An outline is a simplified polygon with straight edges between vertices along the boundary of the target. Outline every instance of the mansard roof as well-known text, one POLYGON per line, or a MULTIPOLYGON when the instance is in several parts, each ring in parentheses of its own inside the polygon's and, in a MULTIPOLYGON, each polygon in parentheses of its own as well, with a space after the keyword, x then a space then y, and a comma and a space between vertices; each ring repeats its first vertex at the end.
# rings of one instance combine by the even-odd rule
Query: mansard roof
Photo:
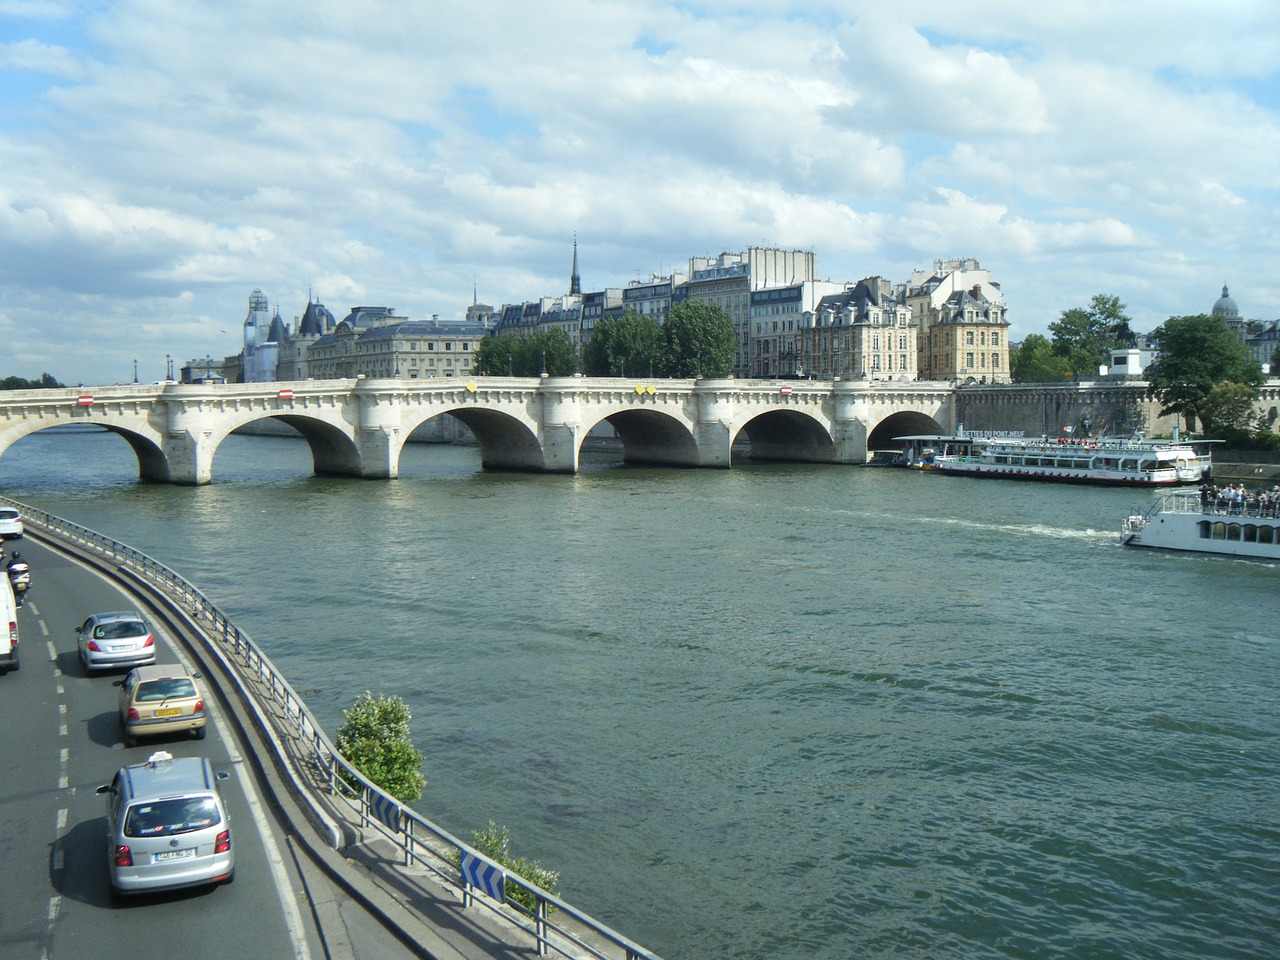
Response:
POLYGON ((399 337, 419 337, 425 339, 436 337, 483 337, 490 329, 482 323, 460 321, 437 321, 405 320, 398 322, 375 327, 360 333, 359 338, 362 342, 399 337))

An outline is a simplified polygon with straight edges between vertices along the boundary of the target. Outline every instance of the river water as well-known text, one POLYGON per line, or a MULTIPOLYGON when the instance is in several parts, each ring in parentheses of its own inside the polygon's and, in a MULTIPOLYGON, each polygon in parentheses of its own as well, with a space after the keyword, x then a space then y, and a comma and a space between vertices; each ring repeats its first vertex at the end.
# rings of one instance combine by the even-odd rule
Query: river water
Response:
POLYGON ((366 690, 404 697, 429 783, 418 809, 461 837, 492 820, 510 828, 514 850, 560 872, 563 897, 668 958, 1259 958, 1280 956, 1280 568, 1271 564, 1120 549, 1118 519, 1152 497, 1142 492, 976 480, 884 469, 771 465, 719 471, 632 469, 599 457, 576 476, 485 474, 472 447, 411 446, 396 482, 314 478, 301 440, 232 436, 218 452, 212 485, 194 489, 140 484, 129 446, 109 433, 40 433, 22 440, 0 458, 0 491, 130 543, 188 575, 265 648, 333 734, 354 698, 366 690))

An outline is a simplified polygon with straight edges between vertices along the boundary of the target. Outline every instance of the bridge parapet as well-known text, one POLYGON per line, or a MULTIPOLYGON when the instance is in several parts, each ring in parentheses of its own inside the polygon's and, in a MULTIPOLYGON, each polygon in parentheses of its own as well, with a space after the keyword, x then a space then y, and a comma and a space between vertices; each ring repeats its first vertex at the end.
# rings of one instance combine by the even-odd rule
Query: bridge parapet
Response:
POLYGON ((950 385, 914 382, 607 378, 572 377, 445 378, 421 380, 367 379, 238 384, 142 384, 0 393, 0 452, 30 432, 68 423, 94 424, 126 437, 137 455, 142 478, 194 485, 210 482, 215 452, 229 434, 258 420, 275 418, 295 428, 309 443, 316 473, 373 478, 395 478, 404 444, 414 428, 446 413, 468 426, 480 444, 483 467, 540 472, 576 472, 586 434, 606 420, 620 437, 626 462, 728 468, 737 442, 748 439, 752 458, 837 463, 864 463, 871 434, 893 417, 898 435, 954 428, 954 395, 950 385))

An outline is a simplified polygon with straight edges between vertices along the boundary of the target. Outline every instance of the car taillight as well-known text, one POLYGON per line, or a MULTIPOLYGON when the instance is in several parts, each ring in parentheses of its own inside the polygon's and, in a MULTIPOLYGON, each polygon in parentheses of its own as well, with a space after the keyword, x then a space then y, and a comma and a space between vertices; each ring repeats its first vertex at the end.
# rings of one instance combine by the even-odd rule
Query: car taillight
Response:
POLYGON ((134 707, 129 707, 127 713, 127 718, 130 720, 140 720, 140 715, 138 710, 134 707))
POLYGON ((143 643, 143 647, 149 647, 154 646, 155 641, 152 635, 148 634, 146 638, 143 643))
POLYGON ((91 640, 87 645, 87 649, 94 652, 101 652, 101 648, 95 643, 97 642, 91 640))
POLYGON ((133 861, 130 847, 126 845, 118 845, 115 851, 114 862, 117 867, 128 867, 133 866, 133 861))
POLYGON ((195 703, 193 710, 194 713, 200 713, 204 712, 205 708, 204 701, 201 699, 195 703))
POLYGON ((229 851, 231 847, 231 836, 229 830, 218 833, 216 838, 214 850, 215 853, 224 853, 229 851))
POLYGON ((15 621, 9 621, 9 638, 11 647, 16 646, 18 642, 17 626, 15 621))

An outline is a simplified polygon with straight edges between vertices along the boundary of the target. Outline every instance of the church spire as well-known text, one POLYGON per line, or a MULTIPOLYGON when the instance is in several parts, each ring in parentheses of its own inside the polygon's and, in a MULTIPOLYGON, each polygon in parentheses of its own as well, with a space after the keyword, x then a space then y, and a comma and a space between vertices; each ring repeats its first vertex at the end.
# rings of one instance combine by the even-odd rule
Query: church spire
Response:
POLYGON ((581 286, 578 268, 578 261, 576 231, 575 230, 573 244, 573 255, 569 295, 581 295, 581 286))

